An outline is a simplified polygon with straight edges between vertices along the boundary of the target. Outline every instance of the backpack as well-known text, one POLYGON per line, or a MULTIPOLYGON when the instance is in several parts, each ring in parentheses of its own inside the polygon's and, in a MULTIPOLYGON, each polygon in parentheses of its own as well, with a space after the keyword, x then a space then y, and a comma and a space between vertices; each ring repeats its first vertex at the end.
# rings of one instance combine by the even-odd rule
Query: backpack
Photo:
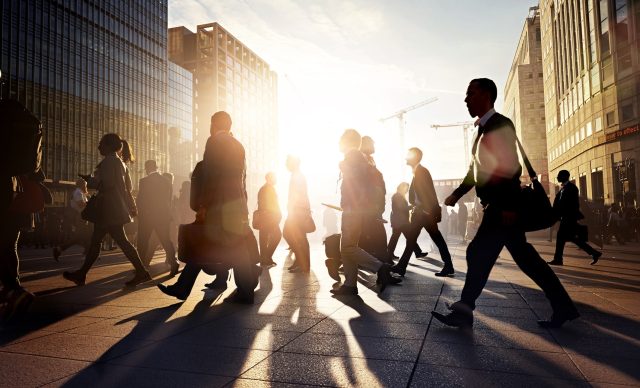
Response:
POLYGON ((0 154, 0 165, 3 175, 16 176, 31 174, 38 171, 41 167, 42 153, 42 131, 40 121, 23 106, 17 100, 0 100, 0 117, 2 121, 2 135, 5 146, 5 152, 0 154))

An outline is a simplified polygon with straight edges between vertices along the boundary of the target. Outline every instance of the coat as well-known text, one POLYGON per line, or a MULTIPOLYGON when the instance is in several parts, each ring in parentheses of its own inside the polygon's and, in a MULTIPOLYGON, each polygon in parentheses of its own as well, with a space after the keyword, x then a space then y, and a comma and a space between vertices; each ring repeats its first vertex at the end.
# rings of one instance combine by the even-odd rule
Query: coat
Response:
POLYGON ((395 193, 392 197, 391 228, 396 229, 401 228, 409 224, 409 219, 410 207, 407 201, 403 195, 399 193, 395 193))
POLYGON ((159 221, 169 221, 171 217, 172 186, 169 180, 156 171, 139 180, 139 189, 137 199, 136 198, 140 220, 159 221))
POLYGON ((89 188, 93 189, 97 189, 98 193, 100 210, 99 224, 107 226, 116 225, 123 225, 132 221, 130 214, 130 208, 133 201, 130 192, 127 187, 127 182, 130 182, 129 172, 127 168, 120 158, 114 153, 106 156, 97 166, 87 183, 89 188))
POLYGON ((409 203, 415 206, 417 211, 422 211, 432 217, 435 222, 440 222, 441 218, 441 208, 437 196, 432 178, 429 171, 421 165, 418 165, 415 169, 409 192, 409 203))
POLYGON ((561 190, 556 194, 553 205, 553 209, 557 217, 562 221, 574 222, 584 218, 583 214, 579 211, 579 191, 575 184, 567 182, 561 190))

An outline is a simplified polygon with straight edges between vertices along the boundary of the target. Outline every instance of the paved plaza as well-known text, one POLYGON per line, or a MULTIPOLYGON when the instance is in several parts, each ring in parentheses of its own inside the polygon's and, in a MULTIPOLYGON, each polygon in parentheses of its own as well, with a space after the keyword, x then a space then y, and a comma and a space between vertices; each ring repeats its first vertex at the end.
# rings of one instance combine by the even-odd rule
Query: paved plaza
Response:
MULTIPOLYGON (((403 284, 389 287, 380 297, 375 292, 375 276, 362 273, 359 297, 332 297, 329 291, 334 284, 325 271, 323 246, 317 242, 312 248, 312 274, 288 274, 285 245, 281 245, 275 256, 278 266, 262 273, 254 307, 222 303, 233 287, 222 293, 206 290, 204 285, 211 277, 201 274, 191 296, 183 303, 162 294, 154 285, 164 282, 173 283, 164 272, 164 256, 158 250, 152 266, 155 281, 133 290, 122 289, 124 281, 132 275, 132 267, 119 251, 105 252, 87 278, 85 287, 74 287, 61 276, 62 271, 79 268, 82 258, 78 249, 69 251, 57 264, 50 256, 50 250, 26 250, 22 252, 22 283, 39 297, 23 321, 0 327, 0 385, 4 387, 173 387, 360 386, 419 387, 493 386, 516 387, 575 386, 611 387, 640 384, 640 245, 605 246, 605 254, 597 266, 589 266, 590 260, 571 246, 566 249, 564 267, 555 268, 583 316, 560 329, 549 330, 538 327, 535 320, 551 315, 542 291, 517 269, 505 249, 478 304, 473 332, 448 328, 431 319, 430 310, 445 311, 444 303, 457 300, 465 276, 464 242, 450 242, 457 272, 454 278, 441 279, 433 276, 441 266, 436 253, 424 260, 413 259, 403 284)), ((551 259, 554 245, 542 239, 532 239, 545 259, 551 259)))

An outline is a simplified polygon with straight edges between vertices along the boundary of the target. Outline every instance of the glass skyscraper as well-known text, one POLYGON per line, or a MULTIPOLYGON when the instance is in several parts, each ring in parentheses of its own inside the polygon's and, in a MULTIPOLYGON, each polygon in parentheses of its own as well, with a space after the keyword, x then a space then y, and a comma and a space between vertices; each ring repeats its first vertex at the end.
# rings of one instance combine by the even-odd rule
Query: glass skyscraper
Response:
POLYGON ((78 173, 90 173, 100 158, 97 147, 100 137, 107 132, 117 132, 132 144, 135 155, 140 161, 131 168, 132 177, 136 182, 142 173, 144 160, 155 158, 163 169, 166 165, 168 140, 167 127, 167 0, 142 0, 132 1, 110 0, 0 0, 0 18, 2 25, 0 32, 0 68, 2 72, 2 97, 18 99, 42 121, 45 136, 43 165, 46 175, 51 179, 73 181, 78 173))

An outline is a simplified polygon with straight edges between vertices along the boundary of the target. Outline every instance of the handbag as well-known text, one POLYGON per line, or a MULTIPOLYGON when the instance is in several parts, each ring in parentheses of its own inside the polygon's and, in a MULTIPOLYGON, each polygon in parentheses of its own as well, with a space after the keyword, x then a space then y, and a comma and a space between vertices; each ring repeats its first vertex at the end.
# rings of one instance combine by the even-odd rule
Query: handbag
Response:
POLYGON ((46 200, 44 189, 49 194, 49 198, 51 198, 50 194, 46 188, 38 182, 30 179, 25 175, 17 177, 21 191, 18 192, 11 203, 9 210, 13 213, 26 214, 43 212, 44 210, 46 200))
POLYGON ((101 207, 102 198, 97 194, 93 194, 88 200, 84 208, 81 213, 81 218, 86 221, 90 222, 94 224, 100 223, 101 217, 100 211, 101 207))
POLYGON ((261 216, 263 211, 259 210, 255 210, 253 213, 252 218, 252 228, 257 230, 261 229, 263 225, 263 221, 261 216))
POLYGON ((557 217, 553 210, 550 200, 544 188, 537 178, 537 175, 531 164, 521 143, 516 135, 516 141, 531 180, 531 184, 525 186, 521 189, 519 217, 521 226, 525 232, 537 231, 549 228, 556 223, 557 217))

